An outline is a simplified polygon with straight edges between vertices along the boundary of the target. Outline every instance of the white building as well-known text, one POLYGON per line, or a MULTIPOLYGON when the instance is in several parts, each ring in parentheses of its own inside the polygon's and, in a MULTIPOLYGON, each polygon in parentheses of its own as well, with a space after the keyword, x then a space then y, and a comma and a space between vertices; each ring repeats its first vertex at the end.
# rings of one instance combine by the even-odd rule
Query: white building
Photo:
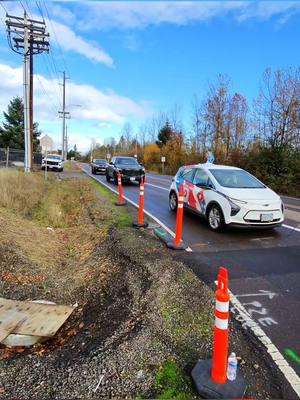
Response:
POLYGON ((51 137, 47 135, 45 135, 40 139, 40 143, 42 154, 45 154, 47 151, 48 153, 50 152, 54 149, 53 148, 54 143, 51 137))

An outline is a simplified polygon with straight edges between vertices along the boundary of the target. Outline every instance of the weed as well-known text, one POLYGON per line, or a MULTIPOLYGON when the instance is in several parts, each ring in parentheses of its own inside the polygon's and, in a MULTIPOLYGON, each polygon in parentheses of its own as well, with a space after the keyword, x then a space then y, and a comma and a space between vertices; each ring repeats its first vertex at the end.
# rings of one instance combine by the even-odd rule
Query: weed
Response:
POLYGON ((173 360, 169 359, 163 365, 158 371, 156 375, 156 384, 158 392, 158 399, 168 399, 187 400, 192 398, 193 394, 190 392, 188 378, 184 375, 183 371, 179 368, 173 360))

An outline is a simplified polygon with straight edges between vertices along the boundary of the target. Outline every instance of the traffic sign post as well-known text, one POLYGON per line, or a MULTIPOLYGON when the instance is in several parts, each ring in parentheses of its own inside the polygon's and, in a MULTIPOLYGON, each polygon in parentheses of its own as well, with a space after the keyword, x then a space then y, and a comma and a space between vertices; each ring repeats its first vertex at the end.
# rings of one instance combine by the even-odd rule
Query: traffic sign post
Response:
POLYGON ((166 159, 166 157, 164 156, 161 157, 162 168, 162 172, 164 175, 164 166, 166 159))

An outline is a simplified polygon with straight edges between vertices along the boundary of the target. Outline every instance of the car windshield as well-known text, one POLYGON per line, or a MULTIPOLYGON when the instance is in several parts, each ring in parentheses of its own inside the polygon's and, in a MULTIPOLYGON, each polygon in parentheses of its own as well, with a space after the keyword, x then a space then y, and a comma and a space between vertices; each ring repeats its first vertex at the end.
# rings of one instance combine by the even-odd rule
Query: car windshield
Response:
POLYGON ((105 165, 106 163, 106 161, 101 159, 98 159, 94 160, 94 163, 98 165, 105 165))
POLYGON ((48 154, 47 159, 50 159, 61 160, 61 157, 58 155, 49 155, 48 154))
POLYGON ((266 187, 253 176, 247 172, 243 170, 231 169, 210 169, 210 171, 215 178, 221 186, 231 188, 248 188, 255 189, 264 188, 266 187))
POLYGON ((117 158, 116 160, 116 164, 125 165, 139 165, 137 161, 135 160, 137 159, 131 158, 117 158))

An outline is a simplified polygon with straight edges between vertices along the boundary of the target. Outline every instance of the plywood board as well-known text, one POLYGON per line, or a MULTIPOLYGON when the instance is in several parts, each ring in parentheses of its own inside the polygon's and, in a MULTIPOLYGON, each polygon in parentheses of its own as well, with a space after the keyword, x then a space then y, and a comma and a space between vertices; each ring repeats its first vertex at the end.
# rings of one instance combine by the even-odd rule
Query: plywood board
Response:
POLYGON ((43 304, 26 301, 17 301, 1 298, 0 299, 0 329, 4 331, 8 331, 15 334, 49 337, 54 336, 57 331, 63 324, 73 311, 75 307, 52 304, 43 304), (17 325, 20 320, 23 320, 22 324, 17 325))

